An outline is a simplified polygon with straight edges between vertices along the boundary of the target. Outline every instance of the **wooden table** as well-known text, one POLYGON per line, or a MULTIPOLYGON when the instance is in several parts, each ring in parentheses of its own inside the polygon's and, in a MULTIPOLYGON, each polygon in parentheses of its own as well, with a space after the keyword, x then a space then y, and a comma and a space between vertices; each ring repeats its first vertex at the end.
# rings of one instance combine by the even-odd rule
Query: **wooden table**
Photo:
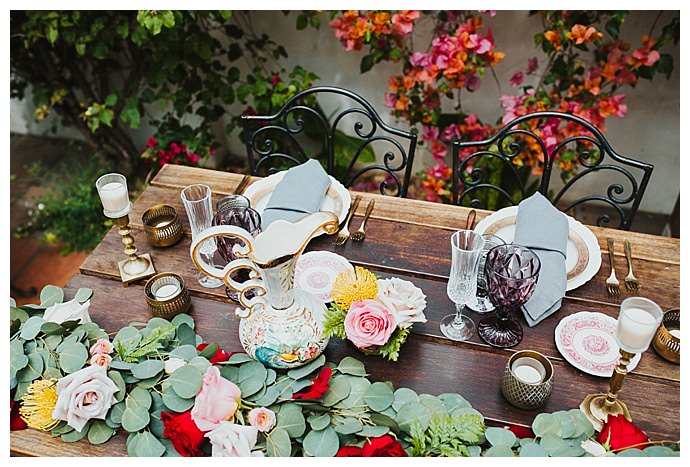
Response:
MULTIPOLYGON (((617 318, 620 301, 630 295, 624 288, 619 299, 607 297, 605 279, 609 273, 607 256, 603 257, 601 270, 588 283, 567 293, 560 310, 534 328, 524 327, 524 339, 515 349, 503 350, 487 346, 475 335, 466 343, 451 342, 440 334, 439 319, 455 310, 445 293, 450 263, 449 238, 452 232, 466 225, 469 210, 459 207, 363 193, 364 198, 351 225, 358 226, 369 198, 376 198, 376 205, 367 227, 367 237, 363 243, 348 242, 342 247, 332 246, 332 239, 325 236, 313 240, 307 249, 333 251, 385 277, 396 276, 414 281, 427 295, 426 324, 416 324, 396 364, 378 357, 366 357, 349 344, 333 338, 325 353, 328 360, 336 362, 348 354, 364 362, 372 380, 391 381, 395 387, 408 387, 420 393, 438 394, 446 392, 459 393, 484 415, 489 425, 517 424, 529 426, 538 413, 577 408, 587 394, 607 391, 608 379, 588 375, 576 369, 564 360, 554 345, 554 329, 563 316, 582 311, 596 311, 617 318), (546 406, 538 410, 526 411, 511 406, 501 395, 500 380, 507 360, 515 350, 532 349, 549 356, 555 368, 555 388, 546 406)), ((204 289, 196 283, 197 272, 189 256, 191 235, 179 191, 191 183, 206 183, 213 190, 214 200, 233 191, 241 179, 240 175, 196 168, 166 165, 137 200, 130 215, 134 236, 140 252, 150 252, 157 272, 172 271, 182 274, 193 295, 191 313, 197 323, 197 333, 228 351, 243 351, 238 339, 238 321, 223 289, 204 289), (185 237, 173 247, 164 249, 149 246, 142 228, 141 217, 146 208, 159 203, 172 204, 179 213, 185 229, 185 237)), ((145 321, 150 318, 144 298, 143 281, 124 288, 118 274, 117 261, 125 257, 117 229, 107 234, 66 287, 67 298, 71 298, 79 287, 88 287, 94 290, 90 312, 92 319, 111 334, 134 321, 145 321)), ((655 440, 680 440, 680 367, 661 358, 651 347, 624 383, 620 396, 627 404, 635 422, 655 440)), ((639 294, 653 299, 665 310, 680 306, 680 240, 670 238, 592 227, 604 255, 608 255, 605 237, 610 236, 616 240, 616 264, 621 272, 627 271, 622 247, 625 237, 632 241, 636 275, 643 283, 639 294)), ((56 456, 126 455, 124 432, 103 445, 94 446, 86 442, 66 443, 34 430, 11 432, 11 452, 21 455, 56 456)), ((491 213, 481 210, 477 216, 478 220, 491 213)), ((476 322, 478 315, 467 312, 476 322)))

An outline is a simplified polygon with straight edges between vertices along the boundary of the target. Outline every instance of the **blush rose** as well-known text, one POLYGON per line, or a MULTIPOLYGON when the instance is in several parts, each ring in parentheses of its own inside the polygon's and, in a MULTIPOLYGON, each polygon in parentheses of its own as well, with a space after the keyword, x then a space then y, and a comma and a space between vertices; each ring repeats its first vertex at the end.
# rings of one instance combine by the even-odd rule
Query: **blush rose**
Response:
POLYGON ((200 430, 205 431, 213 430, 223 421, 229 420, 234 416, 239 404, 241 396, 241 391, 235 384, 221 376, 218 368, 212 365, 205 373, 200 391, 196 396, 194 406, 191 411, 191 417, 194 421, 200 430))
POLYGON ((211 444, 213 457, 263 457, 263 453, 259 451, 252 452, 251 450, 255 445, 257 440, 258 430, 257 426, 246 426, 232 423, 227 421, 223 421, 217 425, 217 427, 205 435, 209 439, 211 444))
POLYGON ((420 288, 416 287, 412 282, 396 278, 378 280, 379 291, 377 297, 378 300, 385 305, 394 316, 396 325, 401 328, 406 328, 417 322, 424 323, 427 321, 423 311, 426 306, 426 297, 420 288))
POLYGON ((109 354, 114 351, 114 347, 112 343, 107 339, 101 338, 103 339, 98 339, 96 343, 91 346, 89 350, 90 355, 103 354, 109 354))
POLYGON ((90 364, 92 365, 96 365, 108 368, 112 360, 111 356, 107 354, 93 354, 90 360, 90 364))
POLYGON ((276 418, 275 413, 271 410, 264 407, 258 407, 253 409, 249 412, 248 417, 250 425, 257 427, 260 432, 268 432, 274 427, 276 422, 276 418))
POLYGON ((119 390, 113 381, 107 376, 105 366, 92 365, 59 379, 56 388, 58 397, 52 417, 66 422, 77 431, 81 432, 88 421, 92 419, 105 419, 108 411, 116 401, 114 394, 119 390))
POLYGON ((347 337, 353 344, 359 348, 384 345, 390 338, 395 328, 395 319, 386 306, 375 300, 368 299, 368 300, 353 302, 345 317, 344 324, 345 332, 347 337))

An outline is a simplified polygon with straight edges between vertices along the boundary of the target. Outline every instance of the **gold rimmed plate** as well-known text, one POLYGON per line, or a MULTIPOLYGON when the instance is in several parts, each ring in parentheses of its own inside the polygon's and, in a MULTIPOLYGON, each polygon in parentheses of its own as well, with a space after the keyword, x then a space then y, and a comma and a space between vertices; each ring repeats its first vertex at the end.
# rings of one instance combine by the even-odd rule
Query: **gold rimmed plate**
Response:
MULTIPOLYGON (((588 282, 598 271, 601 265, 601 251, 597 240, 593 233, 584 225, 570 216, 566 215, 569 223, 569 233, 566 252, 567 290, 572 290, 588 282)), ((513 242, 518 210, 518 206, 512 206, 499 210, 480 221, 474 229, 478 234, 492 234, 498 236, 508 243, 513 242)))

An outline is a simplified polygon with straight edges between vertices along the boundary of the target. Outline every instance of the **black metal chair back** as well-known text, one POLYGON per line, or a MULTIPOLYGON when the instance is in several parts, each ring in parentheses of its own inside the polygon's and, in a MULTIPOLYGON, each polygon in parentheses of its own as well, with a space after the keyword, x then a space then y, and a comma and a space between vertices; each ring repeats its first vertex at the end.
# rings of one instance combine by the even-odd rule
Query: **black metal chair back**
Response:
POLYGON ((263 176, 300 164, 311 158, 319 160, 329 174, 349 188, 366 173, 374 172, 384 175, 383 180, 377 182, 379 191, 383 194, 402 197, 407 195, 417 139, 415 134, 389 127, 366 100, 352 91, 330 86, 320 86, 307 89, 296 94, 276 113, 268 116, 242 115, 243 137, 245 142, 250 174, 263 176), (332 97, 339 105, 329 116, 324 110, 330 101, 326 96, 332 97), (381 163, 377 162, 372 156, 379 151, 383 154, 381 163))
POLYGON ((546 110, 518 117, 506 124, 491 138, 482 141, 454 142, 453 148, 452 203, 483 209, 495 209, 509 205, 516 205, 524 198, 538 191, 549 198, 564 213, 584 203, 606 207, 597 218, 597 225, 629 230, 655 166, 622 156, 614 151, 599 129, 583 118, 570 114, 546 110), (554 165, 568 160, 578 166, 576 174, 559 184, 553 180, 554 165), (529 157, 538 175, 531 174, 532 181, 525 178, 525 168, 515 163, 529 157), (567 131, 559 140, 557 128, 565 128, 560 125, 567 125, 567 131), (571 192, 571 196, 564 200, 563 195, 577 186, 581 193, 571 192), (592 182, 597 181, 595 189, 591 183, 583 186, 582 179, 587 176, 592 182), (611 209, 619 221, 618 225, 611 225, 611 209), (550 127, 547 135, 544 129, 550 127))

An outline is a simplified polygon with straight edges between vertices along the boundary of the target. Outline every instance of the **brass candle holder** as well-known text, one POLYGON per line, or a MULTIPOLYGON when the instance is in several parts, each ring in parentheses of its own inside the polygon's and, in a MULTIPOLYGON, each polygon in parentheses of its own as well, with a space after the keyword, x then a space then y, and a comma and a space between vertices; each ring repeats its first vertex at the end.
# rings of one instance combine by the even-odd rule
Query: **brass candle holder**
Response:
POLYGON ((137 249, 129 224, 129 215, 124 216, 112 219, 117 227, 118 225, 118 232, 122 237, 121 241, 124 246, 124 251, 130 258, 118 262, 118 266, 122 281, 125 286, 134 281, 154 275, 156 272, 151 258, 149 253, 137 255, 137 249))
POLYGON ((182 236, 183 231, 181 223, 174 208, 170 205, 158 204, 147 209, 142 216, 142 221, 144 226, 144 230, 151 245, 157 247, 166 247, 171 246, 178 242, 182 236))
POLYGON ((609 381, 609 391, 605 394, 592 394, 587 396, 580 405, 580 408, 597 430, 600 431, 607 419, 608 415, 623 415, 627 420, 632 421, 631 416, 625 403, 618 399, 618 391, 621 389, 624 378, 628 372, 627 367, 635 354, 620 349, 620 359, 609 381))
POLYGON ((153 316, 169 319, 181 313, 187 313, 191 306, 191 297, 182 277, 176 273, 165 272, 154 275, 145 285, 145 296, 149 310, 153 316))

